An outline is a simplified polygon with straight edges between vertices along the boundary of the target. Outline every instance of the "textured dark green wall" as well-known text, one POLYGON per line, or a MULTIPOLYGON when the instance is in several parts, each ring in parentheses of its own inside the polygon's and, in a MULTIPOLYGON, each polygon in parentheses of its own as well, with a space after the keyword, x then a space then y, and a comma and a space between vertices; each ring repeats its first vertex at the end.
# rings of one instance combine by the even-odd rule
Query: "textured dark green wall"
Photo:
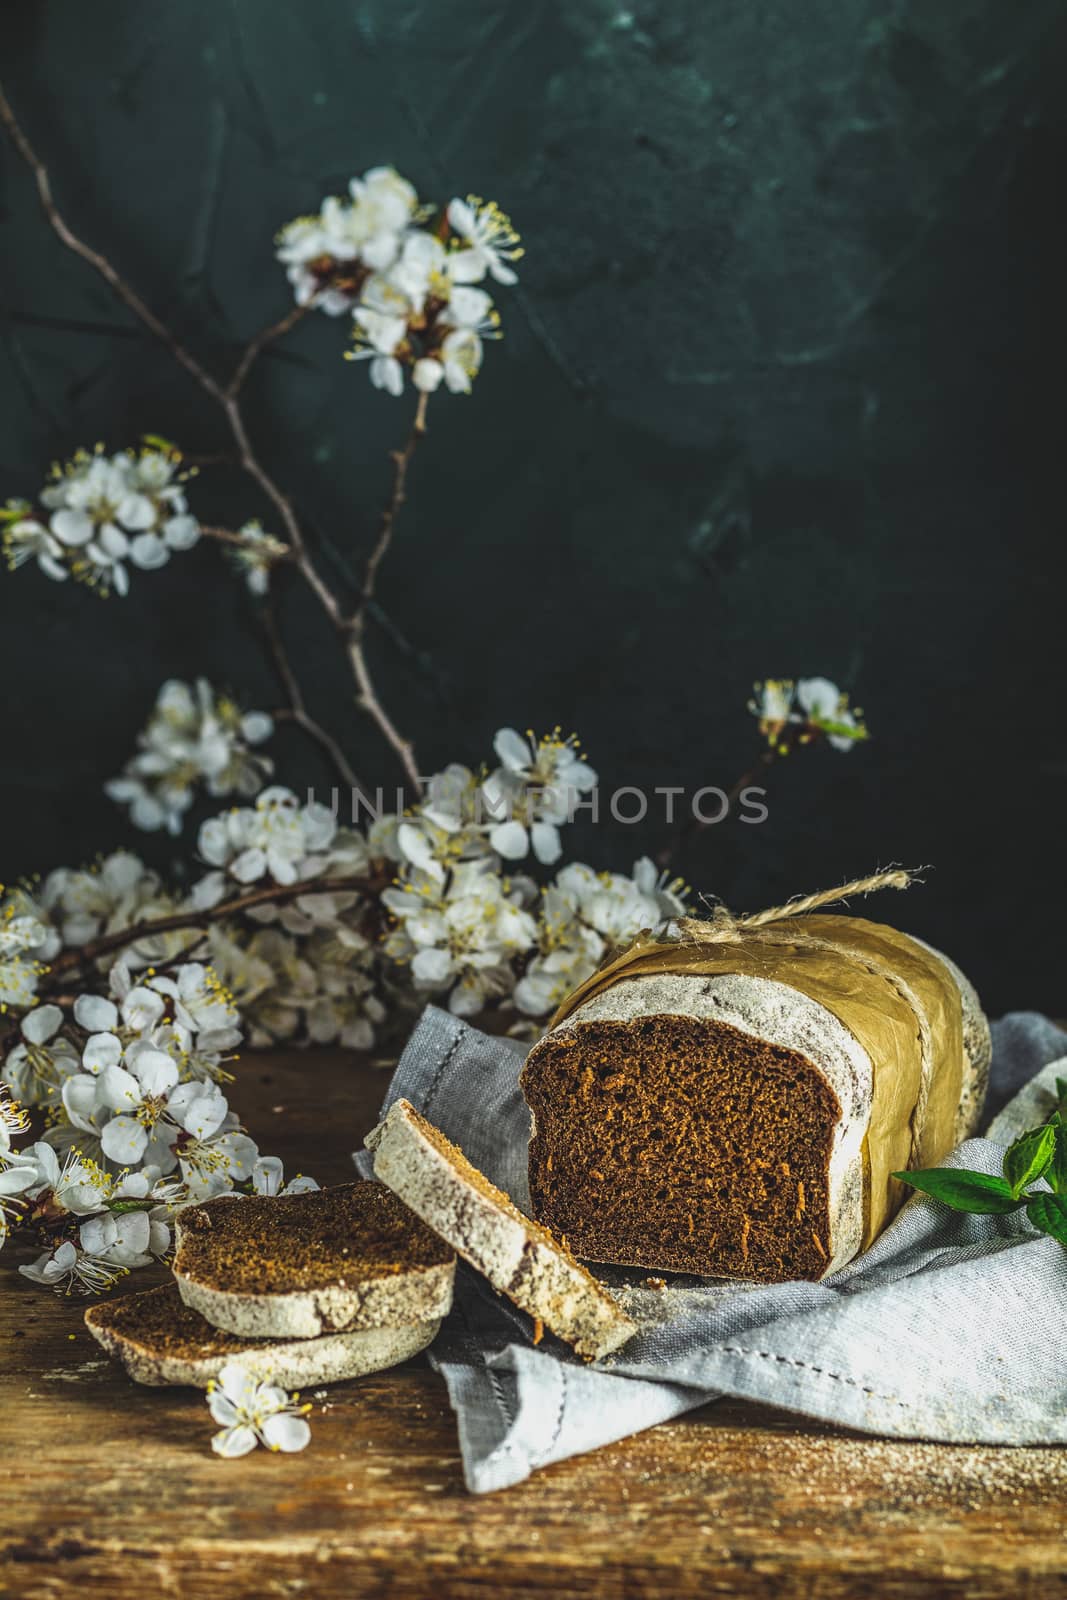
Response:
MULTIPOLYGON (((1064 1008, 1062 945, 1047 907, 1062 890, 1063 749, 1058 431, 1040 389, 1062 366, 1050 343, 1061 322, 1064 14, 1057 0, 677 1, 624 5, 608 0, 376 0, 67 4, 12 8, 0 26, 4 79, 72 217, 211 363, 226 365, 239 343, 288 304, 270 247, 274 228, 368 165, 391 160, 429 196, 495 195, 521 226, 528 250, 518 295, 500 295, 507 326, 470 400, 439 400, 381 597, 411 649, 376 634, 374 664, 427 766, 482 756, 501 722, 577 727, 603 777, 622 783, 730 783, 756 747, 745 703, 754 676, 825 672, 854 689, 876 738, 848 758, 817 751, 774 776, 769 823, 705 833, 685 864, 693 881, 745 909, 901 858, 935 865, 927 887, 879 910, 943 944, 975 975, 990 1005, 1064 1008)), ((108 603, 26 571, 0 578, 0 637, 4 682, 0 877, 85 857, 124 836, 99 781, 119 768, 164 676, 206 673, 260 707, 278 698, 238 590, 203 547, 108 603)), ((1 169, 0 495, 34 492, 46 462, 83 441, 121 446, 151 428, 203 452, 225 441, 194 389, 44 228, 26 175, 4 148, 1 169)), ((318 317, 261 366, 250 391, 250 419, 263 452, 318 526, 354 561, 366 547, 406 412, 338 358, 339 327, 318 317)), ((348 686, 313 612, 294 594, 285 608, 315 709, 344 728, 355 763, 372 778, 395 772, 372 733, 348 708, 348 686)), ((625 866, 663 830, 598 829, 579 840, 588 859, 625 866)), ((221 521, 263 510, 239 484, 203 484, 201 500, 221 521)), ((283 775, 297 785, 324 777, 298 743, 283 744, 283 775)))

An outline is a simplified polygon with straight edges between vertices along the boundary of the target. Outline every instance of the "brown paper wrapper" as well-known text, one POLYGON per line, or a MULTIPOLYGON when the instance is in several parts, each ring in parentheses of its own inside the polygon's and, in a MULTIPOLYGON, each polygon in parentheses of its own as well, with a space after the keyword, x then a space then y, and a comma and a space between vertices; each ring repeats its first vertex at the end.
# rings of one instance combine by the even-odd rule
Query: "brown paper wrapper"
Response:
POLYGON ((825 914, 793 917, 751 928, 681 919, 679 939, 658 940, 646 932, 609 960, 564 1000, 549 1025, 555 1027, 586 1002, 622 981, 648 974, 740 974, 774 980, 807 995, 835 1015, 867 1052, 873 1067, 872 1108, 864 1146, 864 1249, 874 1240, 905 1199, 905 1186, 891 1177, 892 1171, 936 1165, 951 1148, 964 1071, 961 997, 954 979, 936 955, 897 930, 855 917, 825 914))

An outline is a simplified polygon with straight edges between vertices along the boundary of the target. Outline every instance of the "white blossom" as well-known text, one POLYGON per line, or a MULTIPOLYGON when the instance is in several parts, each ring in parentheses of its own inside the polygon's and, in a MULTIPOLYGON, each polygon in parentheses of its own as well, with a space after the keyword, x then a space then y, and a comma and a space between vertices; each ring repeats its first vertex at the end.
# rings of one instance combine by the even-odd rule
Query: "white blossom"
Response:
POLYGON ((226 889, 226 878, 246 886, 268 877, 278 884, 291 885, 322 872, 325 852, 329 850, 337 831, 336 819, 328 807, 311 801, 302 807, 293 792, 279 785, 262 790, 252 807, 235 808, 202 824, 199 836, 199 851, 205 862, 219 870, 203 879, 197 890, 197 903, 206 906, 218 903, 226 889))
POLYGON ((243 1456, 260 1444, 273 1451, 292 1452, 302 1450, 310 1441, 310 1428, 305 1418, 310 1406, 297 1404, 298 1396, 290 1396, 284 1389, 259 1381, 236 1361, 226 1364, 208 1386, 207 1401, 212 1418, 221 1427, 212 1440, 212 1448, 219 1456, 231 1458, 243 1456))
POLYGON ((280 231, 277 238, 276 258, 284 265, 298 305, 305 306, 312 304, 330 316, 340 316, 351 308, 359 280, 344 271, 341 258, 336 252, 340 246, 328 236, 322 214, 295 218, 280 231))
POLYGON ((493 746, 501 765, 484 781, 483 796, 490 815, 499 819, 488 833, 491 846, 506 860, 521 860, 532 850, 538 861, 552 865, 563 854, 559 828, 572 817, 581 796, 596 787, 597 775, 581 754, 574 735, 563 737, 558 726, 552 733, 538 739, 529 731, 524 739, 511 727, 498 730, 493 746))
POLYGON ((14 571, 31 560, 36 560, 39 569, 47 576, 55 581, 65 581, 70 575, 70 568, 65 562, 66 549, 48 526, 34 515, 26 502, 9 501, 7 507, 0 514, 0 547, 10 570, 14 571))
POLYGON ((367 171, 362 178, 351 178, 349 187, 352 204, 348 226, 364 261, 373 268, 380 270, 391 262, 399 246, 399 242, 417 207, 418 202, 415 188, 392 167, 380 166, 367 171))
POLYGON ((146 1210, 135 1210, 115 1215, 109 1212, 103 1212, 86 1220, 78 1230, 79 1246, 85 1254, 106 1265, 128 1270, 151 1264, 153 1257, 151 1242, 152 1222, 146 1210))
POLYGON ((210 795, 253 794, 272 769, 272 761, 252 749, 273 735, 273 720, 263 712, 243 712, 230 697, 218 694, 204 678, 192 685, 170 679, 161 686, 151 717, 138 738, 138 748, 119 777, 104 785, 110 798, 130 807, 130 821, 149 832, 163 828, 175 835, 181 831, 185 811, 192 805, 197 785, 202 784, 210 795))
POLYGON ((544 951, 535 956, 516 985, 514 993, 515 1003, 524 1014, 534 1017, 548 1016, 574 988, 592 974, 599 962, 604 946, 602 939, 594 930, 577 925, 572 929, 568 940, 555 946, 548 944, 544 951))
MULTIPOLYGON (((123 1053, 121 1064, 112 1059, 93 1070, 75 1075, 64 1084, 62 1100, 69 1127, 99 1146, 102 1158, 120 1168, 147 1162, 166 1176, 178 1169, 192 1196, 199 1198, 221 1191, 249 1178, 258 1150, 242 1129, 217 1083, 196 1079, 178 1082, 178 1070, 171 1057, 142 1040, 135 1040, 123 1053)), ((56 1129, 49 1129, 48 1142, 55 1143, 56 1129)))
POLYGON ((200 539, 200 523, 188 512, 177 451, 153 447, 106 456, 100 447, 95 452, 79 451, 66 465, 54 467, 51 481, 40 493, 40 513, 24 503, 12 503, 2 515, 4 552, 12 569, 33 558, 48 576, 59 581, 70 575, 105 595, 112 591, 125 596, 129 587, 128 564, 146 571, 164 566, 174 552, 188 549, 200 539))
POLYGON ((870 735, 860 713, 850 707, 847 695, 830 679, 817 677, 798 681, 769 679, 755 684, 755 694, 748 707, 759 720, 761 732, 774 752, 785 754, 795 745, 808 744, 819 738, 825 738, 832 748, 845 752, 870 735))
MULTIPOLYGON (((178 1087, 179 1073, 176 1063, 165 1053, 137 1040, 126 1052, 123 1065, 112 1059, 100 1065, 98 1070, 74 1076, 64 1087, 63 1104, 73 1125, 98 1136, 104 1156, 118 1167, 136 1165, 147 1158, 165 1170, 172 1170, 173 1118, 168 1116, 170 1092, 178 1087)), ((97 1035, 98 1041, 112 1040, 121 1052, 119 1041, 111 1035, 97 1035)))
POLYGON ((307 1036, 311 1043, 328 1044, 336 1043, 350 1049, 367 1051, 374 1046, 377 1029, 385 1019, 386 1011, 379 994, 372 947, 364 940, 360 948, 345 940, 343 928, 336 934, 323 931, 313 933, 304 946, 304 958, 314 977, 314 993, 304 996, 301 1003, 307 1036))
POLYGON ((111 1287, 129 1268, 110 1264, 83 1251, 71 1240, 64 1240, 52 1250, 44 1253, 33 1263, 21 1265, 18 1270, 24 1277, 62 1293, 99 1294, 111 1287))
POLYGON ((276 256, 285 267, 298 305, 312 305, 334 317, 350 310, 368 273, 388 268, 398 256, 403 236, 418 206, 416 190, 391 167, 376 167, 349 182, 349 201, 335 196, 326 197, 317 215, 297 218, 278 234, 276 256))
POLYGON ((170 1246, 170 1218, 176 1206, 193 1197, 185 1184, 162 1181, 158 1168, 150 1166, 137 1173, 125 1171, 116 1179, 77 1149, 69 1149, 62 1163, 50 1142, 41 1141, 0 1159, 0 1243, 10 1220, 32 1227, 43 1223, 56 1237, 51 1249, 21 1271, 30 1279, 65 1292, 97 1293, 109 1287, 122 1273, 163 1256, 170 1246))
POLYGON ((253 1193, 262 1196, 289 1195, 317 1191, 319 1186, 315 1179, 299 1174, 285 1184, 283 1164, 278 1157, 260 1157, 254 1162, 251 1177, 253 1193))
POLYGON ((454 256, 449 266, 455 282, 468 283, 480 281, 487 273, 497 281, 506 285, 517 283, 517 275, 506 262, 520 259, 523 253, 519 245, 519 237, 508 218, 494 202, 486 202, 472 195, 463 200, 456 198, 449 203, 447 214, 449 223, 463 246, 454 256))
POLYGON ((423 394, 445 387, 452 393, 469 393, 482 364, 485 338, 500 338, 500 319, 487 290, 473 286, 488 276, 508 285, 517 280, 507 262, 520 256, 517 235, 499 208, 473 199, 452 201, 438 221, 431 212, 415 212, 413 203, 401 222, 397 205, 389 228, 379 235, 374 248, 348 237, 354 224, 340 201, 325 202, 318 219, 299 219, 282 241, 298 300, 315 303, 332 312, 352 309, 354 344, 348 358, 368 362, 373 386, 397 396, 403 392, 406 373, 423 394))
POLYGON ((58 868, 47 875, 42 886, 41 903, 60 932, 66 946, 82 945, 102 933, 108 933, 128 925, 146 913, 146 909, 161 898, 160 878, 130 851, 116 850, 92 866, 80 869, 58 868))
POLYGON ((831 680, 817 677, 799 680, 796 687, 796 700, 809 726, 825 734, 832 748, 842 751, 850 750, 854 744, 867 736, 867 730, 855 712, 849 708, 848 697, 831 680))
POLYGON ((54 1149, 47 1142, 40 1141, 6 1156, 0 1171, 0 1197, 18 1197, 26 1201, 36 1201, 47 1194, 52 1211, 68 1212, 74 1215, 86 1215, 100 1210, 107 1187, 107 1176, 76 1153, 69 1153, 62 1166, 54 1149))
POLYGON ((473 380, 481 369, 483 357, 483 348, 481 338, 473 329, 455 328, 447 333, 441 345, 438 359, 446 387, 453 393, 470 394, 473 380))
MULTIPOLYGON (((260 1047, 296 1038, 312 1043, 337 1043, 351 1049, 368 1050, 375 1044, 377 1030, 387 1014, 380 991, 379 956, 377 948, 338 912, 336 926, 318 927, 311 923, 295 934, 282 926, 261 929, 243 942, 226 935, 224 944, 212 938, 212 961, 224 971, 227 985, 236 992, 251 1044, 260 1047)), ((319 899, 348 900, 349 896, 308 897, 308 906, 316 906, 319 899)))
POLYGON ((370 361, 369 373, 373 386, 396 396, 402 394, 404 382, 403 367, 398 355, 407 338, 407 318, 390 316, 360 305, 355 312, 358 345, 352 359, 370 361))
POLYGON ((423 877, 382 893, 382 902, 396 919, 396 928, 386 947, 395 960, 408 962, 415 987, 433 992, 449 990, 448 1006, 455 1014, 466 1015, 481 1009, 489 998, 510 992, 514 985, 513 957, 533 947, 538 933, 534 919, 521 905, 522 893, 504 882, 490 860, 457 864, 445 889, 423 877))
POLYGON ((243 958, 253 976, 251 989, 244 1008, 251 1043, 258 1048, 294 1039, 301 1030, 307 1007, 313 1004, 318 993, 318 979, 314 966, 301 954, 301 942, 280 928, 264 928, 252 936, 243 958), (260 976, 266 970, 266 982, 260 976))
POLYGON ((686 900, 690 890, 681 878, 671 876, 668 871, 658 871, 654 862, 648 857, 643 857, 634 863, 632 875, 633 882, 645 901, 655 903, 661 919, 671 919, 687 914, 686 900))
POLYGON ((47 1004, 31 1009, 20 1021, 18 1042, 5 1058, 1 1075, 17 1100, 26 1105, 53 1107, 59 1102, 64 1082, 81 1067, 79 1053, 73 1042, 62 1033, 63 1013, 58 1006, 47 1004))
POLYGON ((7 1157, 11 1149, 12 1135, 24 1133, 28 1125, 28 1117, 20 1105, 12 1099, 7 1085, 0 1082, 0 1161, 7 1157))
MULTIPOLYGON (((206 1199, 228 1191, 236 1184, 247 1182, 260 1152, 255 1142, 242 1130, 236 1114, 230 1111, 214 1129, 209 1126, 217 1107, 201 1100, 186 1110, 187 1121, 202 1115, 204 1131, 182 1139, 179 1145, 179 1168, 191 1198, 206 1199)), ((184 1084, 176 1094, 190 1087, 184 1084)))
POLYGON ((22 1007, 32 1004, 41 977, 48 963, 60 948, 60 939, 44 911, 27 891, 17 888, 6 891, 0 884, 0 1008, 8 1004, 22 1007))
POLYGON ((266 597, 274 568, 288 556, 289 546, 264 530, 260 522, 254 519, 245 523, 237 530, 240 543, 227 546, 227 553, 231 561, 244 578, 250 593, 258 598, 266 597))
POLYGON ((658 872, 653 862, 646 856, 635 863, 632 876, 596 871, 578 862, 562 869, 543 897, 539 930, 539 949, 516 986, 515 1001, 522 1013, 540 1018, 553 1011, 571 990, 591 975, 611 947, 624 945, 645 928, 661 934, 671 920, 685 911, 685 885, 658 872))
POLYGON ((121 1006, 121 1015, 125 1026, 179 1057, 187 1068, 192 1054, 215 1054, 234 1048, 241 1041, 240 1019, 232 996, 212 966, 197 962, 181 964, 170 973, 158 974, 151 968, 136 985, 123 962, 114 965, 109 979, 112 993, 121 1006))
POLYGON ((373 853, 415 869, 443 886, 448 870, 457 864, 474 860, 491 860, 494 855, 480 778, 468 768, 455 762, 430 778, 424 798, 405 817, 380 820, 369 833, 368 846, 373 853))

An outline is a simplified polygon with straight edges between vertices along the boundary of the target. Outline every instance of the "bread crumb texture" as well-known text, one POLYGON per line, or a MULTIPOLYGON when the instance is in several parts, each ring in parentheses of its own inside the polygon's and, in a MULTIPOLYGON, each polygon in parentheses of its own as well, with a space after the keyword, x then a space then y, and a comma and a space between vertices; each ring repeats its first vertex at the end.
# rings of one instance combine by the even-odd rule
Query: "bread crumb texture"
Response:
POLYGON ((216 1329, 194 1310, 183 1303, 174 1283, 162 1286, 90 1307, 85 1314, 86 1324, 94 1333, 107 1341, 109 1348, 120 1344, 129 1345, 155 1357, 173 1357, 195 1361, 239 1356, 250 1349, 270 1345, 271 1341, 246 1340, 216 1329))
POLYGON ((529 1163, 532 1209, 539 1220, 563 1236, 577 1256, 593 1261, 769 1282, 790 1278, 818 1279, 826 1269, 830 1236, 829 1161, 841 1104, 826 1079, 805 1056, 718 1022, 677 1015, 655 1015, 628 1021, 599 1020, 561 1028, 534 1047, 522 1072, 522 1088, 535 1120, 529 1163))
POLYGON ((201 1284, 236 1294, 272 1294, 328 1288, 344 1281, 355 1282, 389 1278, 416 1269, 447 1265, 453 1258, 453 1251, 382 1184, 365 1181, 290 1196, 234 1198, 223 1197, 182 1210, 180 1245, 174 1269, 201 1284))

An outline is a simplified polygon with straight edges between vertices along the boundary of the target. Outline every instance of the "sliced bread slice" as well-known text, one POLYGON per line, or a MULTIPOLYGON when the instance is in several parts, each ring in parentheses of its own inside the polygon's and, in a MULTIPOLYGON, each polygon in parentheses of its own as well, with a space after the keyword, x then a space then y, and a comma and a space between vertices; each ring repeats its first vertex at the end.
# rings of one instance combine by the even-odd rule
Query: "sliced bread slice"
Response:
POLYGON ((177 1216, 174 1276, 182 1301, 216 1327, 244 1338, 316 1338, 327 1332, 411 1326, 443 1317, 451 1307, 455 1254, 383 1185, 363 1181, 317 1191, 269 1198, 224 1196, 183 1209, 177 1216))
POLYGON ((435 1319, 397 1328, 374 1328, 296 1340, 246 1340, 216 1329, 181 1300, 176 1284, 168 1284, 91 1307, 84 1315, 87 1328, 107 1353, 121 1358, 131 1379, 152 1386, 177 1385, 205 1388, 227 1362, 238 1361, 252 1375, 290 1389, 341 1381, 396 1365, 424 1349, 435 1336, 441 1321, 435 1319))
POLYGON ((607 1291, 547 1229, 523 1215, 510 1199, 469 1162, 465 1155, 405 1099, 398 1099, 365 1141, 374 1158, 374 1173, 496 1288, 584 1356, 595 1360, 622 1346, 636 1331, 636 1326, 607 1291))

